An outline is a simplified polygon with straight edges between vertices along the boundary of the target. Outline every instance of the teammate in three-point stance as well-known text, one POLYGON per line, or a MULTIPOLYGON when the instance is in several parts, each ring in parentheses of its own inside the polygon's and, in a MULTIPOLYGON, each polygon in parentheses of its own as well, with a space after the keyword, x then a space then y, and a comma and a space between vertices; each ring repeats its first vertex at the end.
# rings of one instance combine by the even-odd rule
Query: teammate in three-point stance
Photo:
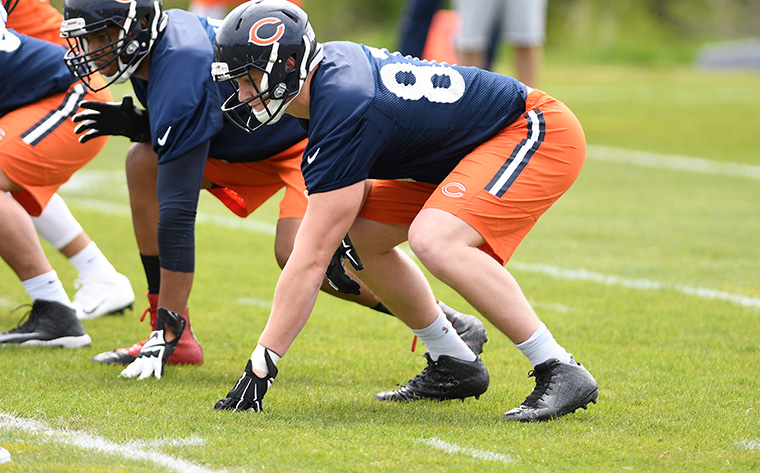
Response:
POLYGON ((0 233, 0 255, 21 281, 32 302, 28 318, 18 326, 0 333, 0 345, 41 345, 73 348, 89 346, 91 341, 79 319, 92 318, 128 308, 135 299, 128 279, 117 271, 84 231, 56 191, 78 170, 95 157, 105 144, 105 137, 84 146, 78 143, 71 118, 83 100, 106 101, 111 99, 110 92, 88 93, 60 60, 66 49, 56 42, 61 14, 45 1, 33 0, 5 1, 0 7, 0 89, 0 233), (40 245, 38 233, 66 256, 78 272, 78 290, 72 302, 40 245))
POLYGON ((404 219, 421 191, 429 194, 408 228, 408 243, 423 265, 435 276, 453 288, 516 344, 532 365, 537 386, 524 402, 504 415, 509 420, 543 420, 567 414, 596 401, 599 392, 594 377, 559 344, 531 308, 514 278, 503 265, 537 220, 574 183, 585 158, 585 138, 579 122, 563 103, 510 77, 474 68, 432 63, 349 42, 318 43, 304 11, 282 0, 257 0, 239 6, 226 17, 216 36, 214 79, 235 84, 237 90, 225 103, 226 114, 249 132, 278 121, 285 113, 306 121, 309 140, 301 165, 309 195, 308 207, 295 240, 295 246, 276 287, 271 314, 240 380, 225 398, 216 403, 216 409, 261 410, 263 398, 278 372, 276 364, 294 341, 312 312, 321 280, 335 247, 348 230, 365 265, 362 280, 426 344, 428 367, 399 389, 375 395, 379 401, 409 401, 421 398, 450 399, 482 395, 490 381, 483 362, 450 329, 420 269, 395 246, 407 237, 405 226, 365 218, 364 199, 385 200, 385 209, 398 208, 397 219, 404 219))
MULTIPOLYGON (((181 10, 164 11, 160 0, 65 0, 61 33, 71 44, 65 62, 90 88, 102 72, 109 84, 130 81, 137 97, 148 110, 139 110, 128 97, 118 104, 83 104, 91 109, 76 115, 82 143, 102 135, 124 135, 134 142, 126 156, 127 176, 134 228, 147 280, 152 336, 131 346, 99 354, 91 361, 129 365, 121 372, 124 377, 161 377, 165 363, 202 364, 203 352, 191 329, 187 304, 193 281, 195 252, 194 237, 195 218, 200 189, 206 188, 241 218, 248 215, 284 187, 275 239, 275 259, 284 266, 308 203, 299 161, 306 144, 306 131, 291 117, 261 134, 250 135, 224 119, 221 106, 225 97, 234 91, 228 84, 215 84, 209 72, 213 57, 213 44, 219 22, 181 10)), ((340 255, 333 249, 330 281, 319 282, 324 291, 381 311, 388 311, 370 291, 343 274, 340 255), (330 282, 344 292, 332 288, 330 282)), ((448 311, 458 331, 478 354, 487 339, 483 324, 476 317, 452 310, 448 311)))

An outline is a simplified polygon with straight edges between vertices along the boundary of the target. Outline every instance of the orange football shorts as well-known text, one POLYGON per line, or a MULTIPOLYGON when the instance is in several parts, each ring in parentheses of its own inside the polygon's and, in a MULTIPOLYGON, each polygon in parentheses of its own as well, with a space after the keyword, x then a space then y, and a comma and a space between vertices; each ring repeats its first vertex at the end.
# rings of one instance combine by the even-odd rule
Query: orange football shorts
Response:
MULTIPOLYGON (((93 139, 84 144, 78 143, 78 135, 74 133, 75 124, 70 118, 79 110, 79 103, 83 100, 107 102, 113 99, 107 88, 94 94, 78 82, 72 85, 67 92, 53 95, 15 110, 0 118, 0 167, 12 181, 23 187, 24 191, 12 192, 13 196, 31 216, 39 216, 54 193, 80 169, 97 155, 107 142, 107 136, 93 139)), ((96 81, 103 80, 98 75, 96 81)))
POLYGON ((286 189, 285 194, 280 204, 279 218, 303 218, 308 202, 304 180, 300 167, 301 160, 307 141, 303 140, 269 159, 254 162, 232 163, 210 158, 207 161, 204 176, 212 181, 217 186, 208 190, 218 198, 232 211, 240 217, 246 217, 259 207, 282 188, 286 189))
POLYGON ((434 208, 446 211, 460 218, 479 232, 486 242, 481 248, 502 263, 506 263, 522 240, 543 213, 573 184, 583 165, 586 150, 585 135, 575 115, 561 102, 538 90, 532 90, 526 101, 526 111, 521 117, 466 156, 438 186, 422 183, 398 181, 374 181, 368 199, 359 216, 383 223, 409 225, 421 208, 434 208))

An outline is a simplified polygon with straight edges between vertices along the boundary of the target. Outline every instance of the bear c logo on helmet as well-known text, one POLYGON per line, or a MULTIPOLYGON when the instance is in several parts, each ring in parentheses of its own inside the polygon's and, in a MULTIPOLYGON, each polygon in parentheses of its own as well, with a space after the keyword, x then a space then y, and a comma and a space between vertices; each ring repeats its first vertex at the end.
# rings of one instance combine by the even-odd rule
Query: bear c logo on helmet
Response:
POLYGON ((254 23, 250 30, 249 42, 261 46, 267 46, 274 43, 282 37, 285 31, 285 27, 280 19, 272 17, 266 17, 254 23), (266 36, 267 30, 271 29, 276 24, 275 30, 266 36))

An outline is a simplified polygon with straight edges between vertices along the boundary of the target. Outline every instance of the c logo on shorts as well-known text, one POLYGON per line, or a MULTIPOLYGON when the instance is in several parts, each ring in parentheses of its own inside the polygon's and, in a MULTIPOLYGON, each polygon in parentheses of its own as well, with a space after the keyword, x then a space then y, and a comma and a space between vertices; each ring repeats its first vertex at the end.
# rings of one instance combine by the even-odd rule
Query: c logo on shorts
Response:
POLYGON ((449 197, 456 198, 462 197, 465 195, 466 189, 464 185, 458 182, 450 182, 443 186, 441 190, 443 194, 449 197))
POLYGON ((260 20, 253 24, 249 33, 249 41, 260 46, 266 46, 272 44, 278 40, 284 35, 285 27, 280 19, 272 17, 268 17, 260 20), (267 36, 263 37, 259 34, 259 30, 266 27, 268 25, 272 25, 279 23, 273 33, 267 36))

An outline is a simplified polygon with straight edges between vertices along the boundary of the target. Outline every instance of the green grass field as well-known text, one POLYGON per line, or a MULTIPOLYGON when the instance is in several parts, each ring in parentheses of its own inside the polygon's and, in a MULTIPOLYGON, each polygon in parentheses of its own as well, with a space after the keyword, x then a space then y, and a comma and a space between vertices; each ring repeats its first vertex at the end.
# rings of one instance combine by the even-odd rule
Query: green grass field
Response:
MULTIPOLYGON (((148 335, 148 323, 139 323, 146 287, 133 236, 122 167, 127 140, 117 138, 61 192, 86 230, 119 270, 130 277, 138 297, 134 312, 85 322, 94 345, 78 350, 7 347, 0 351, 0 445, 11 452, 14 462, 0 466, 0 472, 219 472, 404 472, 753 471, 760 471, 760 162, 760 74, 708 73, 687 68, 545 67, 542 87, 571 106, 584 125, 589 145, 588 161, 577 183, 542 219, 507 265, 553 334, 596 376, 600 386, 599 404, 552 422, 526 425, 503 422, 500 414, 521 402, 534 386, 527 361, 491 325, 484 357, 493 381, 479 401, 381 404, 371 396, 412 378, 425 364, 420 351, 410 354, 411 334, 398 320, 322 295, 303 333, 279 365, 280 375, 267 396, 264 414, 220 413, 211 407, 236 381, 267 319, 278 271, 272 250, 277 201, 272 201, 243 222, 209 196, 203 194, 197 231, 197 273, 190 304, 195 332, 204 347, 207 362, 199 367, 168 367, 164 380, 120 380, 118 367, 94 366, 87 361, 97 353, 130 344, 148 335)), ((28 298, 10 269, 0 264, 0 330, 15 327, 23 311, 10 312, 28 298)), ((46 245, 52 263, 73 296, 74 268, 46 245)), ((431 278, 436 295, 466 312, 471 308, 449 288, 431 278)))

